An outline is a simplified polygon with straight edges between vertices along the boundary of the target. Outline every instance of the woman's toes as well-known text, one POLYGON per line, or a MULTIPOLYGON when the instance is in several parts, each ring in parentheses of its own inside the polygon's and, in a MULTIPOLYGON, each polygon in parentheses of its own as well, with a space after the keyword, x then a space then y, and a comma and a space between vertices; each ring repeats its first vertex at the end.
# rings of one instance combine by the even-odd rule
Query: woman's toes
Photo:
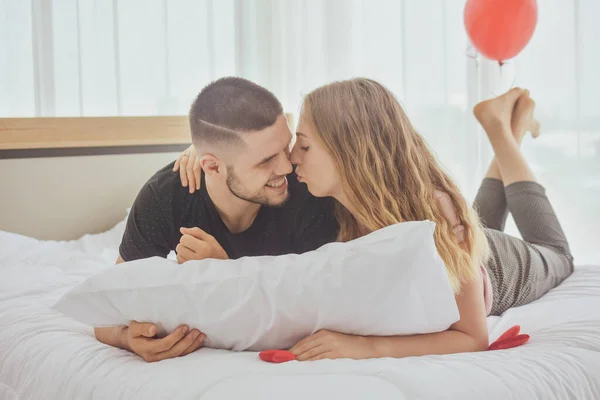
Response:
POLYGON ((532 131, 533 114, 535 103, 529 96, 529 90, 524 90, 522 95, 518 98, 511 117, 511 128, 514 136, 520 144, 527 131, 532 131))
POLYGON ((528 96, 524 99, 525 101, 524 107, 526 112, 531 112, 532 114, 535 108, 535 101, 530 97, 528 96))
POLYGON ((537 138, 540 135, 541 131, 541 125, 538 120, 533 120, 529 129, 533 138, 537 138))

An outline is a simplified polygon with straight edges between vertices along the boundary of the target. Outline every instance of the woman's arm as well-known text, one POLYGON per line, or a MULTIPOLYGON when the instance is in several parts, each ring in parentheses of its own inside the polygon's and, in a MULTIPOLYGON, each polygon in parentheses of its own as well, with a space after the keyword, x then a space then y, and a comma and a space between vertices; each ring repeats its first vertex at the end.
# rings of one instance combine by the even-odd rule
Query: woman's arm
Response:
POLYGON ((482 282, 478 273, 475 279, 463 285, 460 294, 456 296, 457 303, 460 315, 460 320, 454 324, 446 331, 437 333, 412 336, 380 337, 367 337, 366 342, 371 349, 373 357, 399 357, 418 356, 430 354, 446 354, 486 350, 489 344, 486 315, 482 292, 482 282))
MULTIPOLYGON (((476 273, 472 280, 463 284, 460 293, 455 297, 460 315, 460 320, 454 324, 446 331, 437 333, 402 337, 368 337, 367 341, 376 357, 399 357, 416 356, 428 354, 446 354, 464 352, 479 351, 487 349, 489 342, 487 327, 487 315, 484 296, 483 283, 480 273, 476 273)), ((434 195, 445 218, 451 227, 459 242, 464 241, 464 226, 462 226, 449 196, 444 192, 436 191, 434 195)))
MULTIPOLYGON (((463 284, 460 293, 456 296, 456 300, 460 315, 460 320, 451 326, 449 330, 437 333, 402 337, 368 337, 367 341, 376 357, 397 357, 416 356, 428 354, 444 354, 485 350, 489 344, 487 325, 485 301, 483 295, 483 284, 481 276, 478 272, 474 279, 463 284)), ((464 226, 461 225, 455 209, 447 193, 436 191, 434 197, 438 203, 441 211, 460 243, 464 239, 464 226)))
MULTIPOLYGON (((489 344, 487 325, 487 315, 485 303, 482 277, 480 273, 476 273, 473 279, 463 284, 460 292, 455 298, 459 312, 460 320, 452 325, 448 330, 436 333, 407 336, 357 336, 322 330, 298 342, 291 350, 300 361, 330 358, 349 358, 358 359, 388 357, 400 358, 404 357, 481 351, 487 349, 489 344)), ((457 238, 458 242, 464 241, 464 228, 461 224, 450 198, 446 193, 436 191, 433 196, 438 203, 441 211, 457 238)))
POLYGON ((460 320, 452 325, 448 330, 437 333, 408 336, 390 336, 386 337, 372 336, 356 336, 323 330, 309 336, 296 344, 291 350, 299 361, 343 358, 362 359, 388 357, 400 358, 414 356, 482 351, 488 348, 488 335, 485 309, 482 293, 482 283, 480 277, 462 285, 461 293, 456 296, 460 320))
MULTIPOLYGON (((460 294, 456 295, 456 300, 460 315, 460 320, 451 326, 449 330, 437 333, 405 337, 374 337, 368 338, 375 354, 385 354, 382 356, 401 357, 429 354, 444 354, 468 351, 475 351, 487 349, 488 345, 488 337, 485 302, 482 296, 483 290, 483 284, 480 274, 475 274, 475 279, 463 284, 460 294)), ((436 191, 434 196, 440 206, 441 211, 456 235, 459 242, 464 239, 464 228, 460 223, 449 197, 446 193, 436 191)))

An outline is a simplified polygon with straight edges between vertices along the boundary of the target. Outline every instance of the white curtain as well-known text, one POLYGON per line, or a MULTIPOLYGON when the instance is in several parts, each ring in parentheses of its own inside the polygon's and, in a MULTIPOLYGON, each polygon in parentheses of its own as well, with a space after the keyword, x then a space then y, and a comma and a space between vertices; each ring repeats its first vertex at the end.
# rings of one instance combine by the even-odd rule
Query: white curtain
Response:
MULTIPOLYGON (((0 117, 23 116, 156 115, 185 114, 194 96, 209 81, 225 75, 241 75, 269 88, 280 98, 286 110, 297 114, 303 95, 323 83, 355 76, 367 76, 381 81, 397 95, 414 123, 471 200, 491 157, 491 149, 471 115, 472 106, 479 100, 503 92, 512 85, 528 86, 537 102, 537 115, 543 126, 542 137, 524 142, 524 148, 540 180, 547 188, 571 242, 578 263, 598 262, 600 255, 600 72, 600 4, 595 0, 539 0, 539 21, 532 41, 522 54, 500 69, 498 65, 480 58, 469 48, 462 17, 465 0, 34 0, 0 0, 0 117)), ((508 230, 518 236, 513 224, 508 230)))

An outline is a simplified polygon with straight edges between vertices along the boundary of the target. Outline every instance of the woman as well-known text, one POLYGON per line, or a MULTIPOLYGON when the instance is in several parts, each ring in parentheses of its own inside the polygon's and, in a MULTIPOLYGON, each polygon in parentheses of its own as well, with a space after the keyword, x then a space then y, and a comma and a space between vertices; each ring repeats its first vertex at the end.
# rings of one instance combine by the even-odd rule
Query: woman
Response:
POLYGON ((300 341, 291 350, 301 361, 328 358, 346 358, 401 357, 486 350, 488 345, 487 314, 499 315, 509 308, 529 303, 556 286, 573 272, 573 261, 566 238, 541 185, 537 183, 518 146, 527 130, 537 130, 533 115, 534 104, 527 91, 513 89, 501 96, 478 104, 474 109, 475 116, 485 130, 496 155, 479 190, 473 208, 469 207, 450 177, 442 170, 421 136, 416 132, 391 92, 378 83, 368 79, 354 79, 330 84, 317 89, 306 96, 298 126, 297 141, 291 153, 298 177, 316 197, 331 196, 337 200, 336 216, 340 226, 338 241, 349 241, 394 223, 429 219, 437 224, 434 237, 438 251, 445 263, 460 313, 460 319, 445 332, 403 337, 363 337, 322 330, 300 341), (523 240, 502 233, 508 210, 512 213, 523 240))

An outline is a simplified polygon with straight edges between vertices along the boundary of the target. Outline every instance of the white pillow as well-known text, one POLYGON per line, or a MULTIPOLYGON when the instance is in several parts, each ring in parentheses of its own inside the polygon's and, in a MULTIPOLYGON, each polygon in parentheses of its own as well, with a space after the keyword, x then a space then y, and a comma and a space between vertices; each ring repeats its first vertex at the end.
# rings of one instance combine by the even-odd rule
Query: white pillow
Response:
POLYGON ((321 329, 360 335, 408 335, 444 331, 460 317, 444 265, 436 250, 433 238, 435 224, 430 221, 397 223, 348 243, 331 243, 311 252, 278 256, 246 257, 235 260, 215 260, 189 261, 182 265, 157 257, 134 261, 108 268, 79 284, 61 298, 53 308, 85 324, 97 327, 128 324, 132 320, 157 323, 160 337, 183 323, 207 334, 206 347, 242 350, 287 349, 306 336, 321 329))

